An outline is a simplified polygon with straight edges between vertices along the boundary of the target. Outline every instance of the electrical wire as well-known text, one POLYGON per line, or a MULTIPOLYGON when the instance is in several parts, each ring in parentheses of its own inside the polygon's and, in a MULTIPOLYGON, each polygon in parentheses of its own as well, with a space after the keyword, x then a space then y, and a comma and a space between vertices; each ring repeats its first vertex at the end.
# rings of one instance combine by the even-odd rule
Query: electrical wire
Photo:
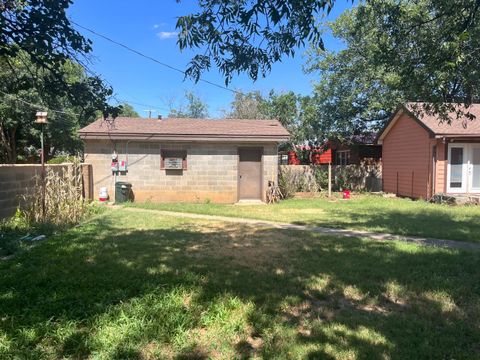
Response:
MULTIPOLYGON (((63 110, 49 108, 45 106, 27 101, 21 98, 17 95, 6 93, 0 89, 0 93, 13 99, 21 102, 37 110, 44 110, 61 114, 77 117, 81 115, 74 113, 63 110)), ((131 105, 133 104, 155 108, 168 111, 170 110, 162 107, 154 106, 150 104, 139 103, 124 99, 119 98, 115 96, 112 96, 115 101, 120 105, 123 104, 127 104, 131 105)))
MULTIPOLYGON (((150 56, 143 53, 109 37, 87 27, 81 25, 70 19, 70 22, 78 27, 87 31, 110 42, 127 50, 133 53, 156 63, 169 69, 180 73, 187 77, 187 75, 185 71, 168 64, 150 56)), ((238 91, 202 78, 199 78, 199 81, 203 82, 216 87, 236 94, 241 92, 238 91)))
POLYGON ((1 90, 0 89, 0 93, 4 95, 12 98, 23 103, 32 107, 38 110, 46 110, 52 112, 63 114, 76 117, 80 115, 75 113, 65 111, 63 110, 49 108, 43 105, 32 103, 23 99, 16 95, 7 93, 1 90))
MULTIPOLYGON (((171 109, 167 109, 167 108, 135 101, 123 99, 118 97, 118 95, 114 94, 110 96, 117 104, 118 105, 124 104, 144 106, 151 108, 167 111, 171 111, 171 109)), ((90 76, 97 77, 112 88, 113 89, 118 89, 122 92, 126 94, 128 96, 133 97, 133 95, 129 94, 125 91, 117 86, 115 86, 106 79, 84 65, 82 66, 85 70, 90 76)))

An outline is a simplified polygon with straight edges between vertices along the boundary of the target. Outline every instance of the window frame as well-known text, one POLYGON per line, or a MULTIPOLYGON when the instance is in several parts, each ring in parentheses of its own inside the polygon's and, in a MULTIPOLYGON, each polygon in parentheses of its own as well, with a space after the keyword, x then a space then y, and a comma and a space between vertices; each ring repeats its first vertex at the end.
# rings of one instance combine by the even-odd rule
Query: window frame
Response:
POLYGON ((170 149, 166 148, 168 149, 162 149, 160 155, 161 159, 160 164, 160 170, 173 171, 180 171, 187 170, 188 168, 188 159, 187 161, 188 154, 186 149, 170 149), (166 169, 165 166, 165 158, 182 158, 182 169, 166 169))
POLYGON ((350 164, 351 150, 349 149, 347 150, 337 150, 335 153, 335 164, 343 166, 348 165, 350 164))

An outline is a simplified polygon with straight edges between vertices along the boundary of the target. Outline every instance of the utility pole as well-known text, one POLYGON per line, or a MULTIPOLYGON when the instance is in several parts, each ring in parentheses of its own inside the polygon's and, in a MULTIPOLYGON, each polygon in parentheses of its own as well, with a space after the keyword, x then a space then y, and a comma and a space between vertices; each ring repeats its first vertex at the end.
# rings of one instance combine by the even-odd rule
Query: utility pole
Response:
POLYGON ((44 144, 44 124, 48 124, 47 119, 48 112, 36 112, 36 123, 41 124, 41 168, 42 190, 42 216, 43 222, 45 222, 46 212, 46 187, 45 178, 46 176, 45 171, 45 167, 44 144))
POLYGON ((151 118, 152 112, 157 112, 157 110, 152 109, 148 109, 143 111, 148 112, 149 115, 148 118, 151 118))

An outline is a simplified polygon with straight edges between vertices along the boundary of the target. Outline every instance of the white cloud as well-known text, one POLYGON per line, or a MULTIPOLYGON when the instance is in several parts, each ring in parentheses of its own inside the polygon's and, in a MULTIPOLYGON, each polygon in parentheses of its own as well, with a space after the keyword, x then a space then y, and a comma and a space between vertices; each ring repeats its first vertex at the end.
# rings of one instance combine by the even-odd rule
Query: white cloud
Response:
POLYGON ((166 22, 159 22, 161 23, 156 23, 152 26, 154 30, 155 29, 158 29, 164 27, 168 25, 166 22))
POLYGON ((165 39, 169 39, 177 37, 178 34, 179 33, 174 31, 170 32, 165 32, 161 31, 163 32, 158 32, 157 35, 160 39, 165 40, 165 39))

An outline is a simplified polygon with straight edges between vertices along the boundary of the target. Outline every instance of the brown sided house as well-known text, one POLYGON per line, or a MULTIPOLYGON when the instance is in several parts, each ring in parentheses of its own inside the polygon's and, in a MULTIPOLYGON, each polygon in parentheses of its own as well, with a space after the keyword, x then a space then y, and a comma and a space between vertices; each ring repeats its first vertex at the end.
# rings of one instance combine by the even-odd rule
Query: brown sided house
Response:
POLYGON ((131 182, 134 195, 136 201, 208 201, 223 203, 233 203, 245 199, 255 199, 264 201, 268 181, 277 181, 277 148, 279 143, 289 140, 289 133, 277 120, 218 120, 196 119, 151 119, 118 117, 112 122, 99 120, 80 130, 80 135, 85 144, 85 162, 92 164, 94 191, 97 195, 101 187, 107 187, 111 198, 114 190, 114 181, 131 182), (112 164, 112 154, 117 154, 118 162, 112 164))
POLYGON ((436 193, 453 194, 469 194, 480 193, 480 104, 474 104, 463 111, 474 115, 475 119, 471 120, 465 117, 457 119, 455 114, 449 114, 452 119, 451 124, 442 121, 436 116, 426 114, 420 115, 415 115, 417 109, 421 110, 421 103, 410 103, 399 107, 378 137, 382 147, 383 186, 385 192, 395 193, 401 196, 427 199, 436 193))

